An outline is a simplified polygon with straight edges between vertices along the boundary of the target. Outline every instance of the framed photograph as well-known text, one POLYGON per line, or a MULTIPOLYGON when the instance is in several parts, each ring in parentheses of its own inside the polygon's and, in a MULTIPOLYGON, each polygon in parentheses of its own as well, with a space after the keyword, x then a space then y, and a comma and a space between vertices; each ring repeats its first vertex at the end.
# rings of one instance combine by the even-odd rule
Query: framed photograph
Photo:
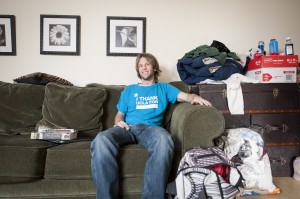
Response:
POLYGON ((80 55, 80 16, 70 15, 40 15, 40 54, 57 55, 80 55))
POLYGON ((11 15, 0 15, 0 55, 16 55, 16 41, 15 22, 15 16, 11 15))
POLYGON ((107 16, 107 56, 136 56, 141 53, 144 53, 146 48, 145 43, 146 45, 146 18, 140 17, 119 17, 107 16))

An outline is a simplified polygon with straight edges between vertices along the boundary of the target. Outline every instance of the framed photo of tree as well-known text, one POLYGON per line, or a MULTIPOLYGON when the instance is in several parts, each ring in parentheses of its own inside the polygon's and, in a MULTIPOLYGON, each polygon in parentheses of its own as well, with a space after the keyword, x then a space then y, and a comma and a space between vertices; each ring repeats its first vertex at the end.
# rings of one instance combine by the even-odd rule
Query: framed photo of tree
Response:
POLYGON ((15 16, 11 15, 0 15, 0 55, 16 55, 16 40, 15 21, 15 16))
POLYGON ((135 56, 141 53, 144 53, 146 48, 146 18, 142 17, 119 17, 107 16, 107 56, 135 56))
POLYGON ((57 55, 80 55, 80 16, 74 15, 40 15, 40 54, 57 55))

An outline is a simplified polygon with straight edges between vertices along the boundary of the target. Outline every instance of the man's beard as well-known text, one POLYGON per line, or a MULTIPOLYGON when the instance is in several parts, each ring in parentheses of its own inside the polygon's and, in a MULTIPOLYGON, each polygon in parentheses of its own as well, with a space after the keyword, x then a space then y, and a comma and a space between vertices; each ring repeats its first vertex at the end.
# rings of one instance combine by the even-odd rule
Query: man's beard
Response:
POLYGON ((150 74, 145 76, 139 75, 141 76, 141 80, 149 81, 150 80, 154 79, 154 74, 150 74))

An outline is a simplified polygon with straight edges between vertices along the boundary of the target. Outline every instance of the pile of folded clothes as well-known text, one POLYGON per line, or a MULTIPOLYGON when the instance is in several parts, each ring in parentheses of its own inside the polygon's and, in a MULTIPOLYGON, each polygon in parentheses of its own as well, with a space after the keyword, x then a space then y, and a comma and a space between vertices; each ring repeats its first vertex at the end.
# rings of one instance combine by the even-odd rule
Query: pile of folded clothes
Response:
POLYGON ((196 48, 185 54, 182 58, 178 60, 177 67, 178 72, 180 77, 182 81, 189 85, 196 84, 200 83, 206 80, 224 80, 229 78, 232 74, 237 73, 244 74, 246 67, 250 60, 248 57, 246 61, 242 61, 236 53, 232 52, 222 43, 218 41, 214 40, 210 46, 206 45, 202 45, 196 48))

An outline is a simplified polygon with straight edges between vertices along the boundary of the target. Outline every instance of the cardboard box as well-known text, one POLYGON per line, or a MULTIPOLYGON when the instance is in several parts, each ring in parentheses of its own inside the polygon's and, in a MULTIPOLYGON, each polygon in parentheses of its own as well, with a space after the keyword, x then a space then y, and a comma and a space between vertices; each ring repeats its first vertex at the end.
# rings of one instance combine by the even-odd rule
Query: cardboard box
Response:
POLYGON ((247 71, 245 75, 251 78, 258 80, 262 83, 295 83, 296 81, 297 75, 298 59, 298 55, 269 55, 267 56, 262 56, 254 59, 250 61, 248 67, 247 71))

